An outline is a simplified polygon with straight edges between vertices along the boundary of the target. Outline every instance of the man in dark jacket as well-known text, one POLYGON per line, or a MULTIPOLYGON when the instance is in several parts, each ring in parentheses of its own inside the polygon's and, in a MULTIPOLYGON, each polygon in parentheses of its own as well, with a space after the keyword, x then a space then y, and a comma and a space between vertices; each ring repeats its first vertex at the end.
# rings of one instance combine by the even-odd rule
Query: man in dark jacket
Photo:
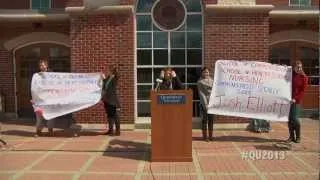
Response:
POLYGON ((302 62, 300 61, 296 61, 294 66, 292 80, 292 103, 290 109, 289 120, 288 124, 289 130, 289 135, 290 135, 287 141, 290 142, 292 141, 298 143, 300 142, 301 134, 301 124, 299 119, 300 111, 300 104, 303 98, 305 90, 307 86, 308 82, 308 78, 305 74, 302 68, 302 62))

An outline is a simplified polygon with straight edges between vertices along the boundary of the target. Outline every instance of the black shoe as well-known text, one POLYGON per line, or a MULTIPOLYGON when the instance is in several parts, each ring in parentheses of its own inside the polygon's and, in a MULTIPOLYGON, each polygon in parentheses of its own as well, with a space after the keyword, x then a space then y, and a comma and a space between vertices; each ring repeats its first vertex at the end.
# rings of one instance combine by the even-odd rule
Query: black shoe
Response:
POLYGON ((54 132, 52 128, 49 128, 48 131, 48 133, 50 137, 54 137, 54 132))
POLYGON ((293 142, 297 143, 300 143, 301 139, 300 138, 295 138, 297 139, 293 142))
POLYGON ((41 130, 36 130, 36 132, 34 136, 34 137, 38 137, 42 136, 42 134, 41 130))
POLYGON ((205 141, 209 140, 207 139, 209 138, 205 135, 206 136, 202 136, 202 140, 205 141))
POLYGON ((286 140, 287 143, 294 142, 295 142, 294 138, 290 137, 286 140))
POLYGON ((109 130, 104 134, 107 135, 113 136, 113 131, 112 130, 109 130))

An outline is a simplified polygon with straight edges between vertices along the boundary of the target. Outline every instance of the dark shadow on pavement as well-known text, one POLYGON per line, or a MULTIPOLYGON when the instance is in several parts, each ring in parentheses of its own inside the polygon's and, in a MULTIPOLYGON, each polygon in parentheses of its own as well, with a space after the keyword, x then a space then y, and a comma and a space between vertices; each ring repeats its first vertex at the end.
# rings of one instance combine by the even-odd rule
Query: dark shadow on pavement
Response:
POLYGON ((15 136, 30 137, 34 137, 35 133, 34 132, 19 130, 9 130, 5 131, 2 131, 1 134, 4 135, 15 136))
POLYGON ((141 142, 129 141, 118 139, 112 139, 109 143, 107 148, 105 150, 103 155, 106 156, 122 158, 127 159, 142 160, 149 161, 150 159, 150 144, 145 143, 141 142))
MULTIPOLYGON (((36 118, 34 117, 32 118, 16 118, 14 119, 0 118, 0 124, 1 122, 4 126, 5 124, 12 125, 29 126, 35 126, 36 122, 36 118)), ((54 121, 54 128, 63 129, 70 128, 74 123, 75 125, 75 120, 74 120, 71 118, 66 118, 63 116, 61 117, 60 117, 53 119, 54 121)))
POLYGON ((202 137, 192 137, 192 141, 204 141, 202 137))
POLYGON ((277 143, 269 145, 254 145, 254 147, 258 150, 274 151, 287 151, 291 150, 291 145, 288 143, 282 142, 284 143, 277 143))
MULTIPOLYGON (((283 140, 277 139, 272 139, 256 137, 248 136, 236 136, 230 135, 232 136, 213 136, 213 143, 214 141, 223 142, 247 142, 260 143, 277 142, 283 142, 283 140)), ((202 138, 203 137, 192 137, 192 140, 197 141, 203 141, 202 138)))
MULTIPOLYGON (((78 133, 77 131, 70 129, 66 129, 64 130, 54 130, 54 134, 56 134, 51 138, 60 137, 67 137, 65 138, 80 136, 80 135, 84 136, 88 136, 88 135, 92 136, 96 135, 100 135, 101 134, 93 133, 78 133)), ((35 132, 30 131, 18 130, 8 130, 6 131, 2 131, 1 133, 2 135, 13 136, 29 137, 33 137, 35 136, 35 132)), ((44 129, 40 138, 43 137, 50 137, 48 131, 44 129)))
POLYGON ((7 124, 10 125, 14 125, 29 126, 35 126, 36 121, 34 120, 36 119, 21 120, 5 120, 1 119, 0 121, 2 124, 3 125, 7 124))

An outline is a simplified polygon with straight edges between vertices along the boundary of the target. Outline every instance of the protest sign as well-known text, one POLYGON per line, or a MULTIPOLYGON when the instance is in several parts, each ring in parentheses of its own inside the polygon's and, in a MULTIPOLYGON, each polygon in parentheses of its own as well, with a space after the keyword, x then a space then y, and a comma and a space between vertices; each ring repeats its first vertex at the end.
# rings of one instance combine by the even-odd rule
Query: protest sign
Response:
POLYGON ((47 120, 70 113, 92 106, 99 102, 101 98, 102 84, 102 79, 100 73, 63 73, 44 72, 40 73, 33 74, 31 85, 31 89, 33 105, 35 109, 41 109, 43 117, 47 120))
POLYGON ((291 88, 292 70, 291 66, 284 66, 272 64, 264 62, 248 61, 218 60, 215 65, 214 82, 208 107, 208 113, 213 114, 234 116, 241 117, 279 121, 288 121, 288 117, 290 109, 291 93, 291 88))

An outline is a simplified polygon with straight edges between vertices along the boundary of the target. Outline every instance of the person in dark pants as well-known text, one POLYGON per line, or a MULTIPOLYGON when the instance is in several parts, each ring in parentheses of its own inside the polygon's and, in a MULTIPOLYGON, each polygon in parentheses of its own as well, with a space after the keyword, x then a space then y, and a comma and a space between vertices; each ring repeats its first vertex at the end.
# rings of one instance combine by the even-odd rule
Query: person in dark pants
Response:
POLYGON ((157 88, 155 89, 159 88, 161 90, 177 90, 182 89, 182 84, 179 78, 174 71, 170 68, 165 68, 165 69, 161 71, 160 78, 161 78, 161 82, 157 88))
POLYGON ((212 141, 213 139, 212 135, 213 133, 213 115, 207 113, 207 109, 209 102, 209 100, 213 84, 213 80, 210 76, 210 73, 208 68, 204 67, 201 71, 201 76, 197 83, 199 96, 200 96, 200 108, 202 116, 202 129, 203 139, 207 141, 212 141), (207 133, 207 128, 209 131, 208 135, 207 133), (208 138, 209 136, 209 140, 208 138))
MULTIPOLYGON (((33 103, 35 114, 36 112, 36 132, 35 137, 41 136, 42 134, 42 130, 45 125, 47 125, 49 134, 49 136, 54 136, 53 128, 54 126, 54 121, 53 119, 49 120, 45 120, 42 115, 42 110, 39 108, 34 106, 34 102, 31 100, 32 105, 33 103)), ((49 72, 51 71, 48 66, 48 60, 45 58, 41 58, 39 62, 39 70, 41 71, 37 73, 40 74, 44 72, 49 72)))
POLYGON ((293 73, 292 78, 292 101, 290 109, 288 125, 289 131, 289 137, 287 141, 288 142, 293 142, 300 143, 301 137, 301 123, 299 119, 299 117, 301 109, 300 104, 303 98, 304 94, 305 91, 308 84, 308 78, 304 72, 302 66, 302 62, 300 61, 296 61, 294 65, 293 73))
POLYGON ((103 75, 104 80, 103 81, 103 86, 102 90, 103 94, 102 95, 102 99, 106 113, 107 113, 109 129, 106 133, 106 135, 114 135, 119 136, 120 134, 120 122, 119 117, 120 105, 119 100, 117 94, 116 88, 118 80, 118 72, 116 67, 114 66, 110 66, 109 69, 108 76, 103 75), (115 126, 116 130, 114 133, 113 127, 115 123, 115 126))

